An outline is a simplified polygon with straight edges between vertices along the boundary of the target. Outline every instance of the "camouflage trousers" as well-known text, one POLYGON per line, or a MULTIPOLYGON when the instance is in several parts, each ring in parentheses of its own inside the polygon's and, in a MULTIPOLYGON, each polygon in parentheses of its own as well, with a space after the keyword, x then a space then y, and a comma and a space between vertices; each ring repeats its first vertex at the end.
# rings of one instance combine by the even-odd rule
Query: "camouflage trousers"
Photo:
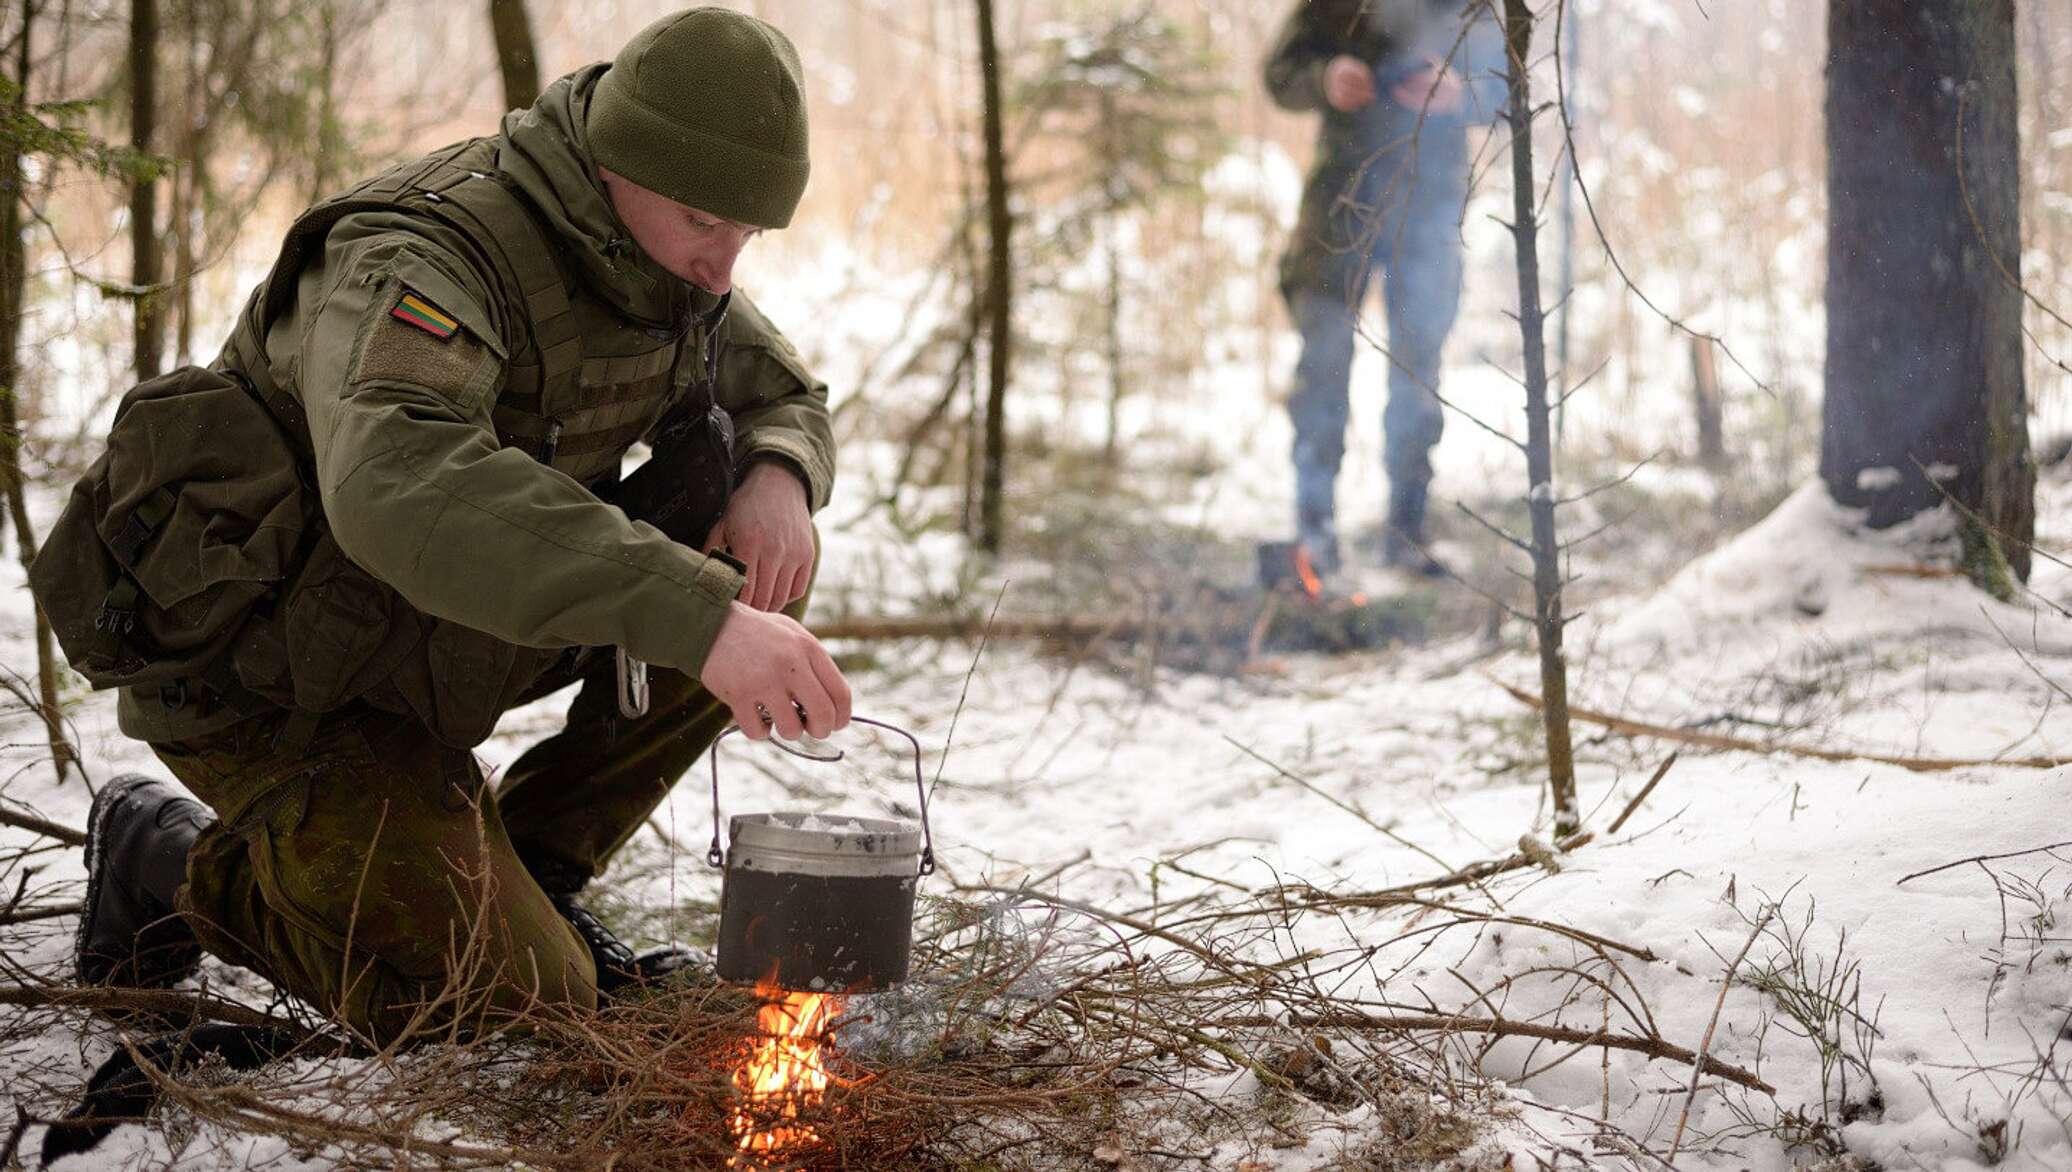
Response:
MULTIPOLYGON (((472 753, 442 745, 415 718, 353 707, 325 717, 306 747, 289 752, 276 744, 287 716, 260 716, 192 741, 151 746, 178 779, 220 817, 192 846, 178 908, 211 954, 248 968, 380 1044, 459 1020, 465 1028, 495 1026, 537 1009, 595 1007, 596 975, 588 948, 550 902, 542 881, 568 892, 599 872, 731 721, 727 708, 684 674, 652 667, 650 711, 635 721, 618 712, 613 655, 593 653, 561 731, 528 749, 497 786, 490 786, 472 753)), ((577 677, 566 675, 537 684, 530 696, 543 695, 577 677)))

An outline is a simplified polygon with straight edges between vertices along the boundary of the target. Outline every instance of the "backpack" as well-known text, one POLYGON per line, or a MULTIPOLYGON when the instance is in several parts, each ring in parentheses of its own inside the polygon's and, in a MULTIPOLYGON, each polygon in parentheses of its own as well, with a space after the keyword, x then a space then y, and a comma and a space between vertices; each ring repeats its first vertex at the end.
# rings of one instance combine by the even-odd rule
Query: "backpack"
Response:
POLYGON ((162 684, 201 672, 219 657, 250 613, 296 568, 317 504, 300 475, 299 449, 250 387, 229 372, 187 365, 134 386, 120 401, 104 452, 78 482, 29 570, 29 585, 72 666, 96 688, 162 684))

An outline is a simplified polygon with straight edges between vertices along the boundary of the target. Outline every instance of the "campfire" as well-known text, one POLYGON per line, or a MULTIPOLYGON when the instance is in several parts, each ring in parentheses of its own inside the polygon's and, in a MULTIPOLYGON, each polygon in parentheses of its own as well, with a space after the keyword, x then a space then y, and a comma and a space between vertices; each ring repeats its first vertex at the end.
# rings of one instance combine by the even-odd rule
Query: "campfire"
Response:
POLYGON ((757 985, 759 1007, 757 1035, 747 1056, 735 1067, 731 1080, 738 1099, 730 1122, 738 1152, 729 1167, 755 1169, 819 1143, 821 1137, 804 1117, 823 1102, 831 1077, 825 1063, 828 1047, 827 1027, 841 1009, 842 998, 832 994, 786 991, 769 981, 757 985))

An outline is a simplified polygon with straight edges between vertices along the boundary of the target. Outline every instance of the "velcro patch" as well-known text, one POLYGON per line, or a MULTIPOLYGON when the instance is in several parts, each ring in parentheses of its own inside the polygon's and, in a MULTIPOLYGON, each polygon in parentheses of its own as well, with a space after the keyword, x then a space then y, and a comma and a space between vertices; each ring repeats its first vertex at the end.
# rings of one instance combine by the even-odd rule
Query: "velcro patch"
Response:
POLYGON ((398 303, 391 309, 391 316, 425 331, 442 341, 451 337, 459 327, 458 320, 412 290, 404 289, 398 303))

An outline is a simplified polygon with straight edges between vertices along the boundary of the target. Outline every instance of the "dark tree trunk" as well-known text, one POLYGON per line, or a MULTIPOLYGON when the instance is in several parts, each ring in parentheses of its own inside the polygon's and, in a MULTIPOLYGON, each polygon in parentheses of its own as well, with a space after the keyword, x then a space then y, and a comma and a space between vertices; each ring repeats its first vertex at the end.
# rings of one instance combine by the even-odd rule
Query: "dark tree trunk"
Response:
POLYGON ((1557 838, 1580 830, 1566 689, 1561 554, 1556 528, 1556 495, 1553 483, 1552 434, 1544 334, 1545 316, 1540 297, 1529 75, 1534 19, 1529 0, 1505 0, 1505 32, 1510 93, 1508 103, 1514 195, 1513 230, 1519 287, 1518 318, 1522 334, 1528 430, 1526 452, 1528 466, 1535 619, 1544 703, 1541 709, 1548 760, 1548 773, 1557 838))
POLYGON ((541 84, 530 20, 524 0, 489 0, 489 13, 500 68, 506 109, 521 109, 530 107, 539 95, 541 84))
MULTIPOLYGON (((18 397, 20 377, 20 336, 26 287, 26 256, 22 230, 26 179, 19 145, 0 156, 0 493, 15 531, 17 556, 25 571, 37 553, 37 542, 26 504, 25 481, 20 454, 22 435, 18 397)), ((35 610, 38 704, 59 782, 77 764, 77 755, 64 736, 57 692, 57 662, 49 622, 39 607, 35 610)), ((32 1, 24 4, 14 77, 17 106, 26 106, 32 62, 31 42, 37 5, 32 1)))
POLYGON ((978 546, 988 553, 999 552, 1004 525, 1004 466, 1006 455, 1005 407, 1012 337, 1011 318, 1011 216, 1009 206, 1004 146, 1001 73, 992 0, 976 0, 983 91, 985 156, 990 247, 990 262, 987 286, 989 375, 986 410, 978 546))
POLYGON ((1821 473, 1836 501, 1867 510, 1871 526, 1889 526, 1941 502, 1943 489, 1996 536, 2011 568, 2026 579, 2034 527, 2034 470, 2027 437, 2019 247, 2019 167, 2013 0, 1831 0, 1828 13, 1827 123, 1829 210, 1826 380, 1821 473))
MULTIPOLYGON (((130 219, 133 255, 132 284, 135 288, 134 337, 135 374, 139 381, 154 377, 162 371, 165 305, 161 290, 162 246, 157 227, 157 177, 141 176, 131 180, 130 219)), ((140 155, 153 153, 157 110, 157 50, 159 35, 157 0, 132 0, 128 48, 132 104, 131 145, 140 155)))

